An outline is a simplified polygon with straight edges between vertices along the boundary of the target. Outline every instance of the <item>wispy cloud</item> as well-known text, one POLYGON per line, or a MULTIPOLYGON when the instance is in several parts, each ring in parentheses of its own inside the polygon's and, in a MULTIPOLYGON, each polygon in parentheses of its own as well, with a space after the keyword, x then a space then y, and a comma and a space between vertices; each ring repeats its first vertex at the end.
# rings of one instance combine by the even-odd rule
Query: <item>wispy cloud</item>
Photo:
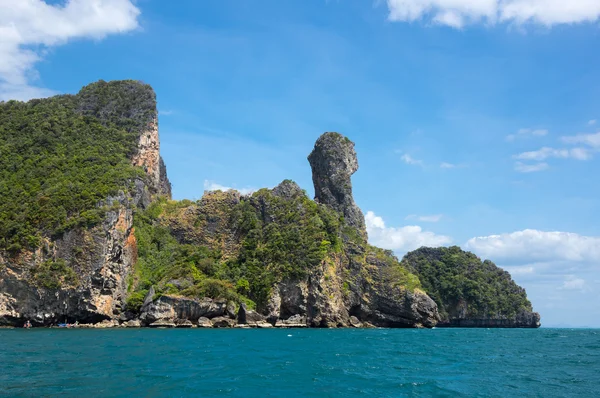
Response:
POLYGON ((588 122, 589 127, 590 126, 592 126, 596 124, 597 122, 597 120, 595 119, 591 120, 588 122))
POLYGON ((413 157, 408 154, 405 154, 401 156, 402 161, 403 161, 407 164, 412 165, 423 166, 424 164, 422 160, 418 160, 413 158, 413 157))
POLYGON ((443 214, 431 215, 426 215, 422 216, 416 215, 412 214, 414 215, 409 215, 404 219, 409 220, 417 220, 423 222, 431 222, 433 223, 438 222, 443 218, 443 214))
POLYGON ((597 21, 600 17, 600 2, 589 0, 550 1, 536 0, 452 0, 386 0, 389 11, 388 18, 392 21, 412 22, 422 20, 426 22, 458 28, 473 24, 493 25, 499 23, 507 23, 516 25, 535 24, 551 27, 555 25, 580 23, 597 21))
POLYGON ((464 163, 460 163, 458 164, 446 162, 442 162, 439 167, 442 169, 450 169, 465 168, 469 167, 469 165, 464 163))
POLYGON ((543 162, 532 164, 527 164, 517 161, 519 162, 515 162, 514 168, 516 172, 527 173, 538 172, 546 170, 550 167, 547 163, 543 162))
POLYGON ((600 150, 600 132, 593 134, 580 134, 572 136, 567 136, 561 137, 562 141, 569 144, 581 144, 586 145, 592 148, 600 150))
POLYGON ((542 161, 551 158, 560 158, 564 159, 571 158, 578 160, 588 160, 592 158, 592 155, 588 149, 584 148, 556 149, 549 147, 542 147, 540 150, 525 152, 515 155, 514 158, 520 160, 525 160, 542 161))
POLYGON ((170 116, 174 114, 176 112, 172 110, 159 110, 159 115, 164 116, 170 116))
POLYGON ((577 277, 573 275, 568 275, 560 288, 560 289, 565 290, 577 290, 581 291, 585 290, 586 286, 586 284, 585 280, 577 277))
POLYGON ((542 129, 533 129, 525 128, 517 131, 517 133, 506 136, 506 140, 510 142, 511 142, 520 137, 542 137, 547 135, 548 134, 548 130, 542 129))
POLYGON ((52 90, 33 85, 39 75, 34 67, 43 57, 48 49, 78 38, 102 39, 107 35, 127 32, 137 28, 140 11, 130 0, 69 0, 53 5, 41 0, 14 1, 0 0, 0 83, 0 100, 16 99, 25 100, 36 97, 42 97, 54 94, 52 90))
POLYGON ((517 275, 529 275, 534 273, 536 269, 532 266, 506 266, 502 268, 504 269, 514 276, 517 275))

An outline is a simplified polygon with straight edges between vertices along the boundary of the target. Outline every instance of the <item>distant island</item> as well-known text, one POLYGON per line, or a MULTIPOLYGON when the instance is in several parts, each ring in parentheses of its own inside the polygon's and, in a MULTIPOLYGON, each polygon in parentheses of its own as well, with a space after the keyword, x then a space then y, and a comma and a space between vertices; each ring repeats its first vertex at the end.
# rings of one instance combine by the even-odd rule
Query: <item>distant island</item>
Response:
POLYGON ((81 327, 377 327, 407 328, 458 327, 488 327, 539 328, 541 316, 534 312, 524 289, 516 285, 509 273, 458 248, 420 248, 398 260, 392 252, 369 245, 363 214, 353 200, 351 177, 359 168, 352 140, 332 131, 320 136, 308 158, 315 188, 314 201, 295 183, 287 179, 274 188, 243 195, 235 190, 206 192, 199 201, 173 201, 165 164, 160 156, 156 95, 149 85, 129 80, 91 83, 75 95, 63 95, 26 102, 10 101, 0 103, 0 326, 23 327, 28 321, 34 327, 76 323, 81 327))

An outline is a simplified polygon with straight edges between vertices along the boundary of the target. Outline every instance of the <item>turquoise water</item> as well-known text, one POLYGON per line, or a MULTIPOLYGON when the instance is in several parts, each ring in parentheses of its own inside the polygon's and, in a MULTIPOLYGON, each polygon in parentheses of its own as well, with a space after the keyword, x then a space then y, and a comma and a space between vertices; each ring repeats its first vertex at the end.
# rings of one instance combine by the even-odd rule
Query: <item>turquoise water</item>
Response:
POLYGON ((308 396, 329 397, 472 396, 591 397, 600 395, 600 330, 539 329, 535 330, 438 329, 428 330, 299 330, 210 330, 199 329, 153 330, 148 329, 84 330, 33 329, 29 330, 0 330, 0 396, 144 396, 303 397, 308 396))

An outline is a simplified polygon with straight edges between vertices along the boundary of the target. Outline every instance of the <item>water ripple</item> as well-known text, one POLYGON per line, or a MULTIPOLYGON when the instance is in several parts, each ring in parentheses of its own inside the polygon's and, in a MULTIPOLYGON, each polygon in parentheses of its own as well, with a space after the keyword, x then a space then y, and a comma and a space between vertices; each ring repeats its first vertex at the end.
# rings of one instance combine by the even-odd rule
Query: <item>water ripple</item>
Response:
POLYGON ((595 396, 600 390, 600 346, 596 330, 559 329, 513 330, 491 329, 379 330, 209 330, 202 329, 172 330, 74 330, 36 329, 30 330, 0 330, 0 396, 122 396, 173 397, 196 396, 255 397, 362 397, 502 397, 506 396, 539 397, 595 396))

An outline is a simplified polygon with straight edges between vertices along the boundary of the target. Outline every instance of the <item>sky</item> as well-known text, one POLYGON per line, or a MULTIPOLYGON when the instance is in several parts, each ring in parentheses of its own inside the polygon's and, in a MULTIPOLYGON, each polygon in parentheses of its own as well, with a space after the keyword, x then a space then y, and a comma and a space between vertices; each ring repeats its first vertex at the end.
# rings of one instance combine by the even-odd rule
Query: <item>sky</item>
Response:
POLYGON ((353 178, 354 198, 365 214, 370 242, 401 255, 418 247, 458 245, 505 268, 525 288, 544 326, 600 327, 600 50, 600 0, 260 0, 180 0, 172 3, 159 0, 0 0, 0 100, 39 98, 61 93, 75 93, 83 86, 96 80, 135 79, 151 84, 157 93, 161 148, 176 199, 199 199, 205 190, 234 188, 246 193, 291 178, 313 196, 311 173, 307 157, 320 133, 337 130, 355 142, 360 166, 353 178))

